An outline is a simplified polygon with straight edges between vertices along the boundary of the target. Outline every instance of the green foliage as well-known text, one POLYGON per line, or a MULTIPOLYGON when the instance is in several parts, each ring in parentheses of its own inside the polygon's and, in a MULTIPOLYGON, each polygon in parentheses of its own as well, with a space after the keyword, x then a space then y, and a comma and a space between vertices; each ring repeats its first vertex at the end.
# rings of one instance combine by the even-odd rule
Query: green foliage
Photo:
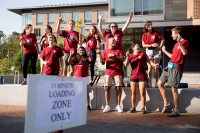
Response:
POLYGON ((0 61, 1 65, 0 70, 1 74, 8 74, 12 73, 11 68, 14 68, 21 69, 21 66, 20 59, 22 59, 22 51, 20 47, 18 38, 19 34, 20 33, 14 32, 13 31, 12 35, 9 35, 6 39, 5 37, 5 41, 0 45, 0 61))
POLYGON ((75 29, 74 30, 78 32, 81 32, 82 28, 82 20, 78 19, 80 20, 76 20, 75 23, 75 29))

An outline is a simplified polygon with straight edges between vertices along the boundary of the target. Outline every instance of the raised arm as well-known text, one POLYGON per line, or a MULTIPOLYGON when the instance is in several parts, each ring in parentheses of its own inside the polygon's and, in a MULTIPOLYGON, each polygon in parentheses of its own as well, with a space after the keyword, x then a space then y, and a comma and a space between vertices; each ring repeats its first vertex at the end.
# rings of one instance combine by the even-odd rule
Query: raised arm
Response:
POLYGON ((122 29, 122 32, 124 32, 130 23, 133 16, 133 12, 132 11, 129 15, 129 17, 122 29))
POLYGON ((182 38, 179 34, 179 36, 177 40, 178 44, 179 42, 179 47, 183 55, 186 55, 188 52, 188 50, 183 46, 181 42, 182 38))
POLYGON ((105 32, 102 28, 102 17, 104 17, 100 15, 99 18, 98 28, 101 38, 104 38, 104 32, 105 32))
POLYGON ((63 22, 62 17, 60 17, 58 21, 57 28, 56 27, 56 31, 60 36, 62 34, 62 30, 61 32, 60 27, 61 22, 63 22))

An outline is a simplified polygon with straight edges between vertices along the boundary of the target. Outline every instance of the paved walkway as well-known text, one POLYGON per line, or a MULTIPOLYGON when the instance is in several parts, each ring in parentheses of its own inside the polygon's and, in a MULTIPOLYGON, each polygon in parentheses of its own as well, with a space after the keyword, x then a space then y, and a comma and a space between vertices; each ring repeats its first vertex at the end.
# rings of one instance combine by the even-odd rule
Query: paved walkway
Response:
MULTIPOLYGON (((130 113, 126 112, 120 113, 113 111, 109 113, 102 113, 102 110, 95 110, 88 112, 88 120, 87 125, 70 129, 66 129, 63 133, 162 133, 200 133, 200 114, 192 114, 184 113, 181 117, 175 118, 171 118, 166 115, 168 114, 163 114, 159 112, 149 112, 146 114, 141 114, 140 112, 134 113, 130 113)), ((24 124, 25 106, 4 106, 0 105, 0 133, 23 133, 24 129, 24 124)))

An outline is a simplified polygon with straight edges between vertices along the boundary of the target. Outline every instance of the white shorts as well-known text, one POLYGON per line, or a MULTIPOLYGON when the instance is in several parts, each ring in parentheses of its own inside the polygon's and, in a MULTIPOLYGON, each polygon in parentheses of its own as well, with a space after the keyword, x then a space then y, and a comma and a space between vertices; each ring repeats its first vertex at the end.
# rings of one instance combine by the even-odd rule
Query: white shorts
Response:
POLYGON ((147 47, 146 52, 147 56, 151 59, 154 58, 152 59, 159 58, 160 60, 161 56, 159 52, 159 49, 158 48, 152 49, 148 49, 147 47))

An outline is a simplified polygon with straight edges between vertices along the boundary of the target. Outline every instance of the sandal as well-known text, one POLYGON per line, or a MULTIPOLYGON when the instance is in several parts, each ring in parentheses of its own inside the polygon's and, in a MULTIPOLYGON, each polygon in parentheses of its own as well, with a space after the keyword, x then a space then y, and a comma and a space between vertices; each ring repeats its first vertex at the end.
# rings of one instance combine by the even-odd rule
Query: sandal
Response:
POLYGON ((166 104, 168 105, 164 106, 161 112, 164 113, 170 113, 171 112, 170 105, 171 104, 166 104))
POLYGON ((181 116, 180 113, 173 111, 175 112, 173 112, 169 115, 167 116, 172 117, 180 117, 181 116))

